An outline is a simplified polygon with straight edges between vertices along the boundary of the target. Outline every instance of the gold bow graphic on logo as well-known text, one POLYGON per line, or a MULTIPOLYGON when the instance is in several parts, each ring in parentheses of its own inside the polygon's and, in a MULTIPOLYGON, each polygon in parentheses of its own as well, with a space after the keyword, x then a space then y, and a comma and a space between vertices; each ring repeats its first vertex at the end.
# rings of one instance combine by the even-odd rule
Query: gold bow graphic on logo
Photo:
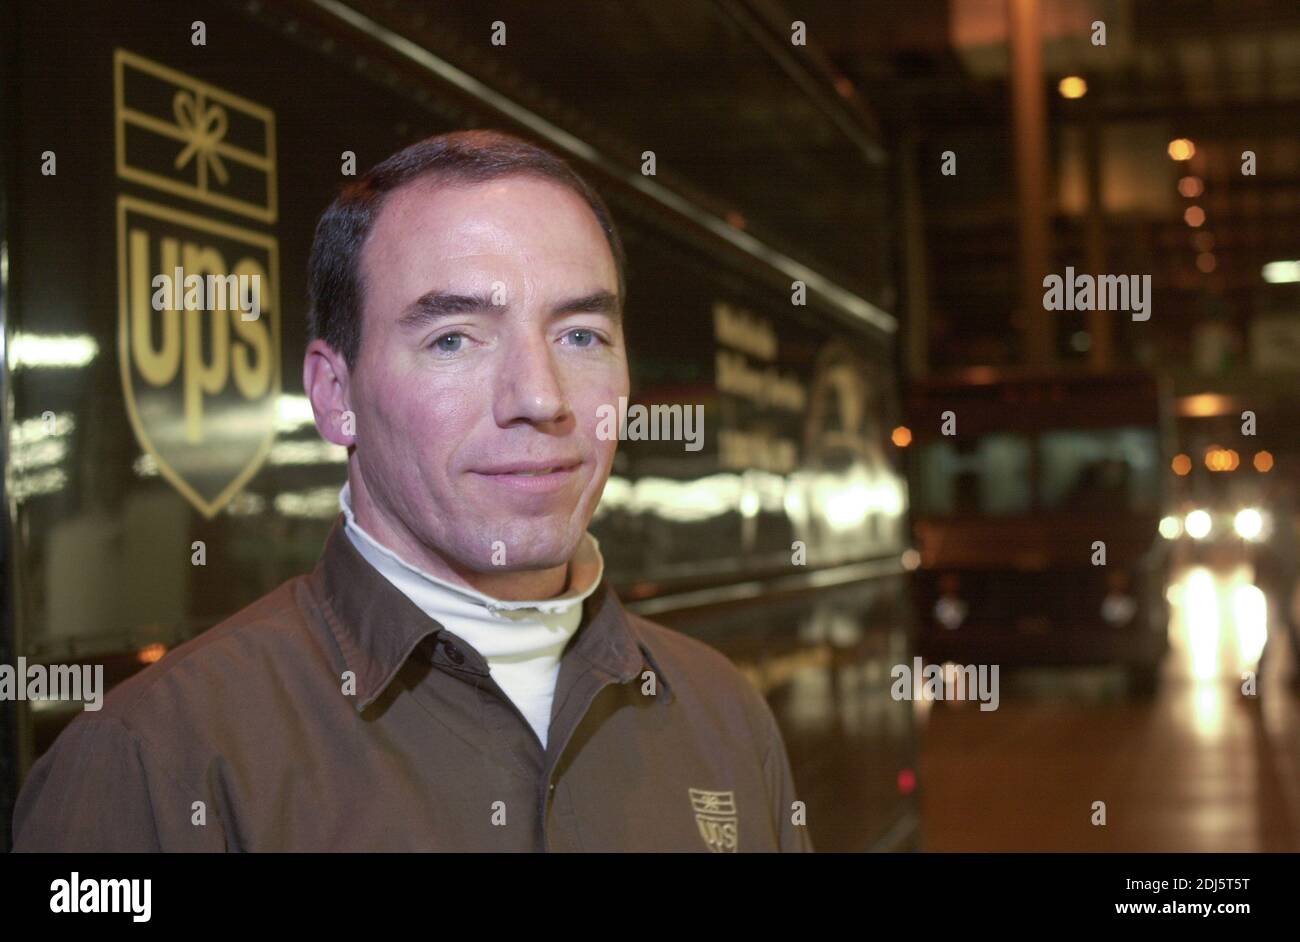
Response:
POLYGON ((188 143, 175 159, 175 167, 179 170, 197 155, 201 188, 206 184, 206 168, 210 167, 221 183, 227 183, 228 174, 215 148, 227 132, 228 122, 226 111, 219 105, 206 106, 201 92, 197 99, 191 93, 181 90, 174 95, 173 109, 178 125, 188 138, 188 143))

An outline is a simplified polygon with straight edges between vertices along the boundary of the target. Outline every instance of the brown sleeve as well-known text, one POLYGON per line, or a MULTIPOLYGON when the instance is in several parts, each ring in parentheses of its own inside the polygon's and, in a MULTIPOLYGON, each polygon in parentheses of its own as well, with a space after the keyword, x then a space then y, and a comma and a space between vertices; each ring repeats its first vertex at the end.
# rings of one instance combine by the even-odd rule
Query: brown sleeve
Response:
MULTIPOLYGON (((795 824, 795 811, 794 804, 798 799, 785 745, 772 711, 764 699, 762 705, 767 723, 768 733, 764 763, 764 773, 771 802, 773 818, 777 828, 780 852, 814 852, 807 824, 795 824)), ((801 819, 807 821, 807 809, 801 819)))
POLYGON ((23 784, 15 806, 13 826, 14 852, 107 852, 222 851, 226 845, 213 803, 197 790, 180 786, 147 745, 116 717, 81 714, 64 730, 47 753, 36 762, 23 784), (207 824, 195 824, 195 801, 203 801, 207 824))

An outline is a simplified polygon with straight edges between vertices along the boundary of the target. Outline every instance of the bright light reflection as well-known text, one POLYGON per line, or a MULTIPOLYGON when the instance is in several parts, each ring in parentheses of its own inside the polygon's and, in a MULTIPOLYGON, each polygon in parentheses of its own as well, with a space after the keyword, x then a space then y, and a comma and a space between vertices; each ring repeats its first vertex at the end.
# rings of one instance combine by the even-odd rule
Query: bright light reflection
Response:
POLYGON ((1192 677, 1199 679, 1214 678, 1217 674, 1219 661, 1218 656, 1220 629, 1218 597, 1214 577, 1206 567, 1196 567, 1189 571, 1184 583, 1181 606, 1191 664, 1192 677))
POLYGON ((9 349, 9 365, 11 370, 30 368, 66 368, 83 367, 96 357, 99 350, 98 342, 91 335, 42 335, 20 332, 13 336, 9 349))
POLYGON ((1211 740, 1220 737, 1225 731, 1225 715, 1223 691, 1216 685, 1204 684, 1196 687, 1192 695, 1193 723, 1198 734, 1202 739, 1211 740))
POLYGON ((1256 669, 1267 638, 1267 604, 1265 594, 1254 584, 1242 584, 1235 587, 1233 594, 1233 616, 1240 666, 1243 671, 1256 669))
POLYGON ((313 409, 307 396, 295 394, 282 394, 278 397, 277 406, 277 432, 281 434, 293 432, 305 427, 314 426, 315 422, 313 409))

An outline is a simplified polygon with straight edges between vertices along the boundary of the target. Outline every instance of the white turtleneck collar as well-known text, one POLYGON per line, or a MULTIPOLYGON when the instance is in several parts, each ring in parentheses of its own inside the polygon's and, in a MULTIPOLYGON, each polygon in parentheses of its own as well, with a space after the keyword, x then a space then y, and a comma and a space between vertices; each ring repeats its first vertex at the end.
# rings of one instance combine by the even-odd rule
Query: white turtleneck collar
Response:
POLYGON ((411 564, 373 538, 356 523, 351 504, 350 483, 345 483, 338 499, 346 521, 345 532, 363 557, 426 614, 471 645, 487 661, 492 677, 521 711, 545 748, 560 655, 582 621, 582 602, 595 591, 603 574, 603 561, 596 538, 586 532, 569 566, 566 592, 551 599, 525 601, 501 600, 472 589, 445 581, 411 564))

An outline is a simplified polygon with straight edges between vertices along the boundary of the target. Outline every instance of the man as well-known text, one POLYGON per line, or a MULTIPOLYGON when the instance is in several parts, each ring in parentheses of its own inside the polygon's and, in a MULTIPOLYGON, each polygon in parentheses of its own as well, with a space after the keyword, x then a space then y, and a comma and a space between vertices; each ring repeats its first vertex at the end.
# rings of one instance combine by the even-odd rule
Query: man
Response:
POLYGON ((389 158, 341 194, 318 224, 310 264, 312 337, 304 361, 304 382, 321 435, 350 452, 341 510, 318 565, 114 689, 99 712, 80 715, 34 767, 16 805, 15 845, 18 850, 381 850, 730 851, 811 850, 780 734, 764 699, 725 658, 703 644, 626 613, 604 579, 599 546, 586 530, 611 469, 617 442, 597 436, 598 409, 630 391, 622 325, 624 285, 622 247, 603 202, 562 161, 528 143, 494 132, 461 132, 425 140, 389 158))

